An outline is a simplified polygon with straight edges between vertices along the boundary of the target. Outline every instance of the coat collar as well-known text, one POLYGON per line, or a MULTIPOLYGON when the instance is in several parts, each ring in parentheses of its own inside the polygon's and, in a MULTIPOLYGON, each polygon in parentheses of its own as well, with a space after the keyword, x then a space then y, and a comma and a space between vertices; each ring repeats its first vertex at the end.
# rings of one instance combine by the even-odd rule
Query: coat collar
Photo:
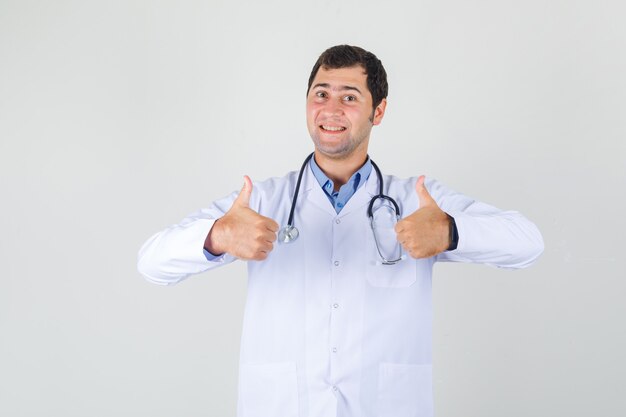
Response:
POLYGON ((337 214, 331 203, 319 184, 313 173, 309 164, 307 164, 303 177, 299 199, 301 197, 306 198, 306 203, 310 202, 333 217, 340 218, 362 208, 370 202, 371 198, 377 195, 378 179, 374 168, 363 186, 359 187, 352 197, 348 201, 344 208, 337 214))

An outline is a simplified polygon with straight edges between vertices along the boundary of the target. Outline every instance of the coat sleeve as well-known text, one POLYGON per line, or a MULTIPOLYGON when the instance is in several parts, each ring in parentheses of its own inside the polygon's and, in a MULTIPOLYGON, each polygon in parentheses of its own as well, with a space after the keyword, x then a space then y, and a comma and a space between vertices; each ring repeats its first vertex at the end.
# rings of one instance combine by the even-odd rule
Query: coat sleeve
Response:
POLYGON ((203 272, 231 262, 236 259, 228 254, 216 257, 204 250, 204 242, 215 221, 228 211, 239 192, 235 192, 230 195, 213 203, 209 208, 200 210, 187 216, 180 223, 173 225, 150 237, 139 250, 137 270, 149 281, 161 285, 171 285, 179 282, 191 275, 203 272))
POLYGON ((457 226, 459 238, 457 249, 451 251, 447 251, 437 255, 437 261, 444 261, 481 263, 501 268, 517 269, 529 266, 537 260, 544 250, 544 244, 542 236, 535 224, 516 211, 501 210, 487 204, 475 200, 446 188, 435 180, 426 181, 427 188, 442 210, 454 218, 457 226))

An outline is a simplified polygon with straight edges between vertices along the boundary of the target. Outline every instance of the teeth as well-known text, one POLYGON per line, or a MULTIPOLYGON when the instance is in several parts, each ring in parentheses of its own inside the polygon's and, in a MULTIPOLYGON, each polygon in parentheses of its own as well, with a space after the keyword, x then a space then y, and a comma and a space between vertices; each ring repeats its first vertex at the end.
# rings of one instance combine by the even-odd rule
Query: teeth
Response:
POLYGON ((322 127, 324 130, 333 131, 340 131, 345 130, 345 127, 340 127, 328 126, 322 125, 322 127))

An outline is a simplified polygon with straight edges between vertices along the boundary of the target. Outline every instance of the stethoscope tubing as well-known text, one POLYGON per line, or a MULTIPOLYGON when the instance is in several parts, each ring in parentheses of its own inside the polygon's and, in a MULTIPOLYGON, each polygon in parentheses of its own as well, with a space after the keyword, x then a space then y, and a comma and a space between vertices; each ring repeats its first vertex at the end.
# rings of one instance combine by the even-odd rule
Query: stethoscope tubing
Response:
POLYGON ((392 203, 395 209, 396 216, 399 221, 401 215, 399 207, 395 200, 389 196, 383 194, 383 180, 381 172, 379 168, 375 163, 370 157, 370 161, 376 172, 378 180, 379 186, 379 193, 371 199, 369 204, 367 214, 368 212, 368 216, 372 221, 373 217, 373 206, 376 200, 380 198, 380 199, 384 199, 392 203))
MULTIPOLYGON (((403 259, 400 247, 397 259, 387 259, 381 252, 374 224, 373 209, 374 203, 379 199, 387 200, 393 205, 397 220, 400 220, 400 210, 398 205, 394 199, 388 196, 383 194, 383 179, 381 171, 371 158, 370 161, 376 172, 379 186, 379 192, 370 201, 367 212, 370 221, 370 225, 374 236, 375 244, 383 265, 394 265, 403 259)), ((294 214, 303 175, 307 165, 314 155, 314 152, 307 156, 301 167, 294 192, 287 225, 280 229, 278 235, 278 240, 283 243, 290 243, 297 239, 299 235, 299 231, 294 225, 294 214)))
POLYGON ((292 200, 292 204, 290 210, 287 226, 289 228, 293 228, 293 221, 295 209, 296 204, 303 175, 307 164, 313 156, 315 152, 313 152, 307 156, 303 163, 299 173, 297 181, 292 200))
MULTIPOLYGON (((377 199, 384 199, 390 202, 394 206, 397 219, 400 219, 401 215, 399 206, 394 199, 389 196, 383 194, 383 179, 382 174, 377 164, 370 158, 371 163, 376 172, 379 188, 378 195, 374 196, 370 201, 367 212, 369 218, 373 221, 373 206, 377 199)), ((314 155, 314 151, 305 158, 305 159, 300 170, 294 192, 286 229, 293 229, 294 217, 295 209, 303 175, 306 168, 306 166, 314 155)))

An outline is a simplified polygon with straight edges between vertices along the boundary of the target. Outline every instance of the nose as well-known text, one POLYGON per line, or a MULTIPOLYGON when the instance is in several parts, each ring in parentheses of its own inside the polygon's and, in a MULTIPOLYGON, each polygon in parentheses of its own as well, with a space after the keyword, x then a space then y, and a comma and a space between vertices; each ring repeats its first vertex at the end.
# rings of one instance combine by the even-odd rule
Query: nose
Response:
POLYGON ((342 105, 339 101, 333 100, 329 100, 325 105, 323 111, 325 115, 330 116, 338 116, 343 115, 343 110, 342 105))

